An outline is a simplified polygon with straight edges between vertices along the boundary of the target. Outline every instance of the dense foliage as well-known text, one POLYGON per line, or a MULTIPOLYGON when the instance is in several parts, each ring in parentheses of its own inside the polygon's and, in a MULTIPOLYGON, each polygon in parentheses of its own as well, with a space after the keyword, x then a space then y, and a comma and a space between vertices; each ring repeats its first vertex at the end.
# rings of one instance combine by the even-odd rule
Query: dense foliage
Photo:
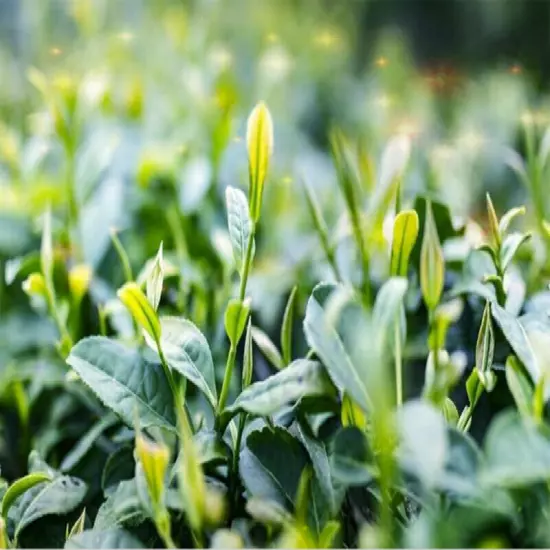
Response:
POLYGON ((550 546, 550 429, 548 413, 550 358, 550 133, 542 99, 536 109, 524 110, 534 96, 518 68, 490 73, 460 88, 460 101, 441 79, 415 73, 398 41, 385 40, 371 68, 352 78, 342 61, 349 53, 348 37, 328 18, 311 26, 311 40, 305 44, 304 28, 291 25, 295 12, 266 7, 250 14, 256 33, 226 37, 238 54, 234 57, 210 36, 239 17, 214 3, 200 3, 188 12, 177 5, 143 23, 144 39, 100 26, 93 2, 75 2, 71 20, 87 47, 63 59, 61 46, 37 53, 27 75, 32 88, 3 88, 0 134, 0 375, 1 423, 0 547, 134 548, 143 547, 469 547, 550 546), (270 30, 274 13, 285 21, 283 38, 270 30), (257 86, 242 70, 241 62, 256 67, 257 86), (241 61, 261 42, 259 62, 241 61), (137 72, 135 55, 151 63, 137 72), (334 92, 354 100, 334 104, 334 92))

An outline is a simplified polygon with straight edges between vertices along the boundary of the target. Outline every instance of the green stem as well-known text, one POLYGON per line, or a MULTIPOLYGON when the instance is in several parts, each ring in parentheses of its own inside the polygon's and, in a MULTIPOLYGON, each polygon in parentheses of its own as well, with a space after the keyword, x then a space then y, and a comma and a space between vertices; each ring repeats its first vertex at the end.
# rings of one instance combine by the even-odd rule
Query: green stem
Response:
POLYGON ((252 226, 247 246, 242 276, 241 276, 239 292, 239 298, 241 302, 244 300, 246 292, 246 288, 250 269, 251 265, 252 255, 255 237, 256 227, 254 222, 252 222, 252 226))
POLYGON ((395 324, 395 368, 396 388, 396 392, 397 406, 401 406, 403 402, 403 391, 402 368, 402 358, 400 336, 399 324, 397 321, 395 324))
POLYGON ((237 349, 235 345, 231 345, 230 348, 227 359, 225 371, 224 378, 216 412, 218 418, 223 411, 227 400, 232 374, 234 369, 236 354, 237 349))
POLYGON ((67 233, 71 241, 73 252, 79 261, 81 257, 81 252, 79 239, 77 238, 78 228, 79 209, 75 191, 75 184, 74 180, 75 170, 75 152, 73 146, 66 145, 65 150, 66 154, 65 177, 65 186, 68 204, 67 223, 67 233))
MULTIPOLYGON (((232 375, 234 368, 235 361, 238 342, 230 347, 225 370, 223 382, 217 409, 217 416, 219 416, 224 409, 227 399, 232 375)), ((255 224, 253 223, 247 246, 244 264, 240 282, 239 295, 240 302, 245 299, 247 282, 251 265, 253 245, 255 234, 255 224)))
POLYGON ((111 230, 111 238, 118 255, 121 262, 126 282, 131 282, 134 280, 129 258, 115 230, 111 230))
POLYGON ((233 509, 235 509, 238 503, 238 473, 241 443, 247 416, 246 413, 241 413, 239 420, 237 435, 233 456, 231 473, 230 484, 230 489, 229 493, 233 509))
POLYGON ((355 239, 359 250, 362 272, 362 294, 366 307, 370 308, 372 304, 371 299, 370 276, 370 263, 366 245, 362 234, 360 220, 357 213, 351 212, 352 227, 355 239))

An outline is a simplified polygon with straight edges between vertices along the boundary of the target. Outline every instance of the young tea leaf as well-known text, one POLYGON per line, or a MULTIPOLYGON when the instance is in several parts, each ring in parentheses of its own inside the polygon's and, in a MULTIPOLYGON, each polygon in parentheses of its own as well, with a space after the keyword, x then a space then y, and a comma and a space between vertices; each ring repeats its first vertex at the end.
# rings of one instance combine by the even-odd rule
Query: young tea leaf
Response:
POLYGON ((133 282, 128 282, 117 292, 118 297, 128 310, 136 322, 148 335, 152 337, 155 342, 159 342, 161 335, 161 329, 159 321, 155 311, 153 307, 137 284, 133 282))
POLYGON ((483 314, 481 324, 478 335, 475 354, 476 367, 480 373, 487 371, 491 368, 493 361, 495 342, 494 334, 491 317, 491 310, 490 303, 487 301, 483 314))
POLYGON ((426 305, 429 310, 434 310, 438 303, 443 290, 444 280, 444 259, 430 203, 427 203, 426 220, 421 250, 420 267, 420 280, 422 292, 426 305))
POLYGON ((399 213, 395 218, 391 251, 390 272, 391 276, 396 276, 407 277, 409 258, 417 239, 419 228, 419 223, 418 214, 413 210, 407 210, 399 213))
POLYGON ((146 292, 147 298, 155 311, 158 309, 163 289, 164 274, 163 253, 163 243, 161 242, 155 259, 147 278, 146 285, 146 292))
POLYGON ((290 364, 292 360, 292 334, 294 310, 295 306, 295 301, 297 290, 297 286, 294 286, 291 292, 286 305, 281 326, 281 347, 283 359, 286 365, 290 364))
POLYGON ((268 360, 277 370, 281 370, 285 368, 285 363, 278 349, 266 333, 257 327, 253 326, 251 330, 254 343, 259 347, 261 351, 268 360))
POLYGON ((1 507, 1 513, 2 517, 7 518, 8 511, 17 498, 18 498, 28 490, 37 485, 52 480, 50 475, 43 473, 31 473, 15 481, 7 490, 3 497, 1 507))
POLYGON ((250 299, 245 299, 244 301, 234 298, 229 301, 226 309, 224 319, 225 329, 232 346, 237 346, 240 340, 245 328, 250 311, 250 299))
POLYGON ((226 203, 229 234, 232 246, 235 264, 239 273, 242 274, 249 239, 252 238, 252 222, 250 216, 248 202, 244 193, 239 189, 228 186, 226 189, 226 203))
POLYGON ((261 101, 253 110, 248 119, 246 137, 249 165, 250 187, 249 192, 250 208, 250 212, 253 223, 257 223, 260 215, 264 185, 268 171, 269 163, 273 150, 273 125, 271 116, 266 104, 261 101))

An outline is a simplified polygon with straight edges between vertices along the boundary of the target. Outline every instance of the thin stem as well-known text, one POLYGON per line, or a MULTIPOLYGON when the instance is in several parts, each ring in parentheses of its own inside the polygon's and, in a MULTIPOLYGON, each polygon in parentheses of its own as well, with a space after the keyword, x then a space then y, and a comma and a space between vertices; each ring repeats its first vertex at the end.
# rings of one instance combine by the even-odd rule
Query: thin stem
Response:
POLYGON ((246 413, 241 413, 239 420, 237 435, 233 456, 230 483, 230 489, 229 493, 233 509, 235 509, 238 503, 238 473, 241 443, 247 416, 246 413))
POLYGON ((111 238, 114 246, 116 250, 122 265, 126 282, 131 282, 134 280, 132 271, 129 259, 127 254, 115 230, 111 230, 111 238))
POLYGON ((240 301, 244 300, 246 294, 246 290, 247 282, 251 265, 252 255, 256 230, 256 226, 254 222, 252 222, 252 226, 247 246, 244 264, 243 271, 240 282, 239 293, 239 297, 240 301))
POLYGON ((402 405, 403 401, 403 391, 402 368, 402 357, 400 335, 399 324, 397 321, 395 324, 395 367, 396 389, 396 400, 398 407, 402 405))
POLYGON ((366 306, 370 308, 371 304, 370 273, 370 263, 365 242, 362 234, 360 220, 358 215, 352 211, 351 214, 352 227, 355 239, 359 250, 362 272, 362 293, 364 300, 366 306))
POLYGON ((218 418, 225 406, 227 399, 232 375, 234 368, 236 353, 237 350, 235 345, 231 345, 230 348, 227 359, 223 383, 220 395, 218 402, 217 411, 217 416, 218 418))

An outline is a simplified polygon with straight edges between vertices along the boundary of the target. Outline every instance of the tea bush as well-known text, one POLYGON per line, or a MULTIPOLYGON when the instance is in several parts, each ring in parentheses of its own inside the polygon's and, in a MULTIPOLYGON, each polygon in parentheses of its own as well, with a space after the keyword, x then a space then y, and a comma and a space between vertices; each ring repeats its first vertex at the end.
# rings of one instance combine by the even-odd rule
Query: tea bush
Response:
MULTIPOLYGON (((2 405, 0 547, 134 548, 149 547, 544 547, 550 545, 550 431, 548 423, 550 320, 550 195, 548 191, 550 136, 543 108, 526 111, 528 82, 507 71, 484 75, 448 104, 452 120, 441 130, 438 92, 406 63, 406 53, 389 40, 374 68, 351 84, 340 62, 347 46, 337 27, 315 34, 295 73, 265 89, 281 118, 239 80, 222 47, 213 65, 198 73, 190 60, 208 58, 200 31, 201 7, 194 11, 170 10, 163 21, 171 42, 142 39, 136 47, 159 63, 139 73, 129 53, 133 39, 128 33, 96 33, 93 9, 73 13, 80 34, 88 36, 90 69, 79 66, 84 57, 65 60, 74 72, 52 68, 38 54, 27 75, 35 90, 12 104, 28 115, 29 128, 19 129, 13 112, 5 108, 0 134, 2 205, 0 212, 0 395, 2 405), (364 112, 351 100, 315 146, 302 135, 294 118, 307 117, 306 107, 283 109, 293 89, 363 93, 364 78, 375 101, 364 112), (180 91, 174 68, 181 53, 187 78, 180 91), (102 73, 92 67, 111 47, 111 66, 102 73), (489 99, 505 88, 506 106, 489 99)), ((269 33, 270 76, 286 59, 269 33)), ((257 13, 259 30, 270 24, 257 13)))

